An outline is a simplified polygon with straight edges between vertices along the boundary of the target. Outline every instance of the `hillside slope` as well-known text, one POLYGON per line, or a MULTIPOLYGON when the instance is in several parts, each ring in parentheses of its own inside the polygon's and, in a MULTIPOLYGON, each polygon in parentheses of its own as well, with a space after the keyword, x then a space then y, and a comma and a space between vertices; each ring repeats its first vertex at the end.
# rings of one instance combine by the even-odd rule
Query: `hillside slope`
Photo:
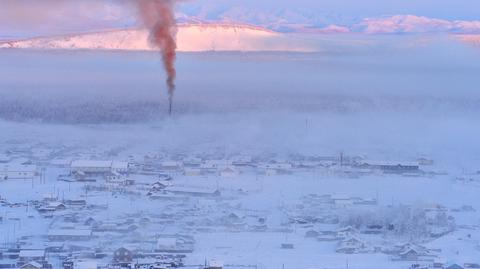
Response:
MULTIPOLYGON (((290 40, 286 35, 260 28, 245 26, 222 24, 206 24, 202 25, 183 25, 179 27, 177 36, 178 50, 186 52, 215 51, 313 51, 309 47, 290 40)), ((23 48, 46 49, 94 49, 117 50, 151 50, 153 49, 148 40, 148 32, 143 29, 127 29, 63 36, 49 37, 45 37, 23 40, 13 40, 0 43, 0 48, 23 48)))

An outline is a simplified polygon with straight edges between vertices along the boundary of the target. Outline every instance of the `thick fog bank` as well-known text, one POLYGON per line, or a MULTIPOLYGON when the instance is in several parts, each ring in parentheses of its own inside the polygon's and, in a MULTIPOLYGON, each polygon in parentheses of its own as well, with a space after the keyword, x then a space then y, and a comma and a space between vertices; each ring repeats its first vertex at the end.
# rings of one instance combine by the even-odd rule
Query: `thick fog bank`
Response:
MULTIPOLYGON (((206 53, 180 54, 178 58, 178 85, 174 100, 174 110, 177 115, 212 113, 276 112, 283 111, 294 113, 402 113, 407 112, 431 115, 478 114, 480 98, 478 70, 480 70, 480 51, 452 42, 430 40, 424 44, 417 39, 393 38, 389 36, 388 41, 376 45, 340 46, 336 49, 330 48, 320 53, 206 53)), ((142 122, 163 118, 167 109, 165 79, 158 54, 152 53, 73 51, 36 51, 0 49, 0 117, 7 120, 67 123, 121 123, 142 122)))

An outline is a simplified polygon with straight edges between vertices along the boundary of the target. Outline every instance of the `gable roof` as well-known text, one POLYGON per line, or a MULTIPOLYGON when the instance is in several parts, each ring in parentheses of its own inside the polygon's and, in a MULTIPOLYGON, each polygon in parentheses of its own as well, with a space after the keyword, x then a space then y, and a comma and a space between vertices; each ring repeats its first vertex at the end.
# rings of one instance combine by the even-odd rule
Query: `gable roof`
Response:
POLYGON ((33 261, 32 261, 28 263, 23 265, 24 266, 19 267, 21 268, 25 268, 29 266, 32 266, 38 268, 42 268, 42 265, 40 263, 33 261))
POLYGON ((462 269, 465 267, 458 265, 460 264, 454 263, 447 263, 444 268, 447 269, 462 269))
POLYGON ((418 251, 412 248, 408 248, 408 249, 400 253, 400 255, 406 255, 413 252, 414 253, 418 255, 419 253, 418 251))
POLYGON ((116 253, 120 251, 123 252, 131 253, 132 251, 124 247, 121 247, 117 249, 116 248, 115 253, 116 253))

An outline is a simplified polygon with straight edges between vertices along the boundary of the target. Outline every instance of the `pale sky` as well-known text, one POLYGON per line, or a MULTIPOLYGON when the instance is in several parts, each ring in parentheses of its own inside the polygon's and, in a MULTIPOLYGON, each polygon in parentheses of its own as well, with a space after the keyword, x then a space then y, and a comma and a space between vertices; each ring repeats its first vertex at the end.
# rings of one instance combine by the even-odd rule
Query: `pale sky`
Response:
POLYGON ((356 17, 375 16, 398 14, 409 14, 447 19, 470 20, 476 20, 480 19, 480 1, 476 0, 246 0, 238 1, 216 0, 193 0, 183 6, 192 6, 199 7, 207 5, 219 7, 223 8, 238 5, 253 9, 258 9, 267 11, 277 9, 300 8, 322 13, 337 13, 341 15, 356 17))
MULTIPOLYGON (((271 25, 294 24, 302 24, 322 27, 331 24, 350 26, 366 18, 408 14, 450 20, 480 20, 480 0, 474 0, 244 0, 240 1, 230 0, 182 0, 177 9, 177 14, 186 19, 193 17, 210 21, 225 20, 242 22, 272 28, 271 25)), ((93 31, 108 28, 121 28, 135 26, 137 22, 135 5, 132 5, 133 0, 0 0, 0 38, 58 34, 83 31, 93 31)))

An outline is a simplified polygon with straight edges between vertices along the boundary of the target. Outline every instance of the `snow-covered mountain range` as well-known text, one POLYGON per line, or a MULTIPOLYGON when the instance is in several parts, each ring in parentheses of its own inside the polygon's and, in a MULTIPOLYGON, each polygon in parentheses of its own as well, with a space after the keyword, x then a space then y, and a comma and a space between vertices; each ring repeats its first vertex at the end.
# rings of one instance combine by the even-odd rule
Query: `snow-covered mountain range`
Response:
MULTIPOLYGON (((253 26, 229 24, 184 24, 179 27, 177 37, 178 51, 188 52, 211 51, 311 51, 314 49, 306 45, 290 39, 284 34, 253 26)), ((123 30, 114 30, 89 33, 66 35, 50 37, 40 37, 22 40, 11 40, 0 43, 0 48, 23 48, 46 49, 94 49, 117 50, 154 50, 148 39, 149 33, 144 29, 125 29, 123 30)))
POLYGON ((372 34, 421 33, 460 33, 465 34, 480 33, 480 21, 466 21, 458 20, 454 21, 410 15, 395 15, 397 16, 392 16, 377 18, 367 18, 352 27, 357 31, 372 34))
POLYGON ((464 42, 475 46, 480 48, 480 35, 459 35, 458 37, 464 42))
MULTIPOLYGON (((408 16, 399 16, 386 18, 366 20, 352 28, 335 25, 330 25, 323 28, 310 28, 298 29, 297 33, 286 33, 275 31, 262 27, 243 24, 227 23, 181 23, 178 29, 177 38, 178 52, 230 51, 276 51, 313 52, 325 49, 325 47, 333 48, 344 45, 358 46, 358 38, 362 39, 362 45, 368 39, 372 39, 372 35, 423 33, 430 34, 440 32, 451 35, 457 40, 480 47, 480 34, 476 34, 475 29, 480 28, 480 23, 449 22, 442 20, 434 20, 422 17, 408 16), (344 37, 350 35, 351 39, 344 37)), ((97 31, 84 33, 68 34, 21 39, 14 39, 0 40, 0 48, 59 49, 84 49, 149 51, 156 49, 150 44, 148 31, 142 28, 128 28, 97 31)))

